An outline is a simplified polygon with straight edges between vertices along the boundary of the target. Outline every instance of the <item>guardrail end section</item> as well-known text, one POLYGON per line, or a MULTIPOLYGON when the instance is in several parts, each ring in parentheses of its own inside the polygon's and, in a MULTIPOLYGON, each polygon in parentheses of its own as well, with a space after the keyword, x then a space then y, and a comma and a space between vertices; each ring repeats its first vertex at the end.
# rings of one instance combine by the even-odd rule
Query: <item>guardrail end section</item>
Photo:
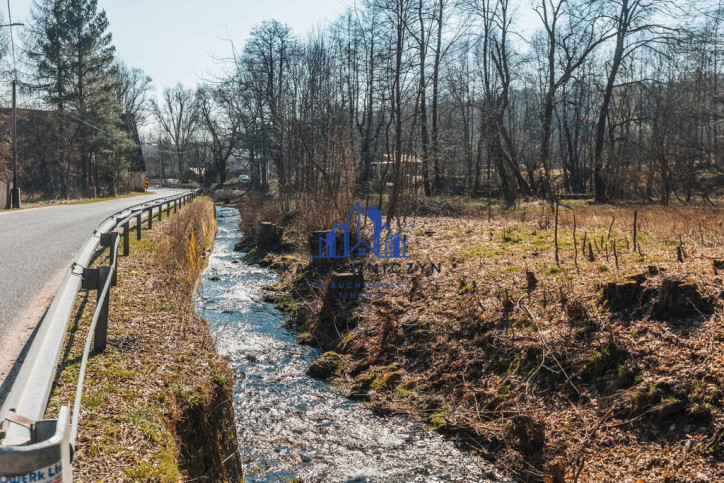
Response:
POLYGON ((0 445, 0 483, 23 482, 52 483, 72 483, 70 428, 69 407, 63 406, 59 410, 58 420, 44 420, 36 422, 31 425, 31 440, 29 444, 21 445, 0 445))

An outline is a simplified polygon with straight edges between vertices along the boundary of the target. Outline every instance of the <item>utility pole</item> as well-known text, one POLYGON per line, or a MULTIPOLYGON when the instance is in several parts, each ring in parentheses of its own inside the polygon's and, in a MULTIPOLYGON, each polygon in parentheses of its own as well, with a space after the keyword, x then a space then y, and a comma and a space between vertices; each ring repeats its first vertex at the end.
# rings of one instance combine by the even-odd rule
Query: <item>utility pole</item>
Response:
POLYGON ((11 192, 11 208, 16 209, 20 209, 20 193, 17 180, 17 102, 16 98, 17 82, 17 72, 15 58, 14 40, 12 27, 17 26, 24 26, 24 23, 13 23, 10 8, 10 2, 8 1, 8 19, 10 23, 2 25, 0 27, 9 27, 11 41, 13 61, 12 101, 12 124, 11 128, 13 157, 13 186, 11 192))
POLYGON ((16 96, 17 84, 17 80, 13 78, 12 85, 12 144, 13 166, 13 187, 11 193, 11 207, 14 209, 20 209, 20 194, 17 179, 17 101, 16 96))
POLYGON ((159 138, 158 147, 158 152, 160 167, 160 171, 162 182, 163 183, 165 183, 166 176, 162 157, 162 144, 160 139, 159 138))

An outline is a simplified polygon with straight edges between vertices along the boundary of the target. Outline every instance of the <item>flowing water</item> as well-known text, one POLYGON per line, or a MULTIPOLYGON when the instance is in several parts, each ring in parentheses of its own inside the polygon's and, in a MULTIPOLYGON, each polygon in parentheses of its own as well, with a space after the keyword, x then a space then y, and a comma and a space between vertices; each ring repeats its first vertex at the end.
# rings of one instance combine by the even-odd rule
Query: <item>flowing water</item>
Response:
POLYGON ((268 481, 339 481, 343 482, 402 481, 489 481, 497 476, 489 463, 460 449, 452 442, 402 418, 377 416, 362 403, 350 401, 325 384, 306 375, 306 367, 321 354, 319 350, 297 344, 295 332, 282 327, 286 317, 263 299, 264 287, 278 280, 276 274, 267 269, 249 265, 242 261, 243 253, 233 252, 233 246, 241 237, 238 210, 219 206, 217 210, 218 234, 196 303, 198 313, 208 321, 219 352, 228 356, 235 376, 234 401, 239 443, 247 482, 268 481))

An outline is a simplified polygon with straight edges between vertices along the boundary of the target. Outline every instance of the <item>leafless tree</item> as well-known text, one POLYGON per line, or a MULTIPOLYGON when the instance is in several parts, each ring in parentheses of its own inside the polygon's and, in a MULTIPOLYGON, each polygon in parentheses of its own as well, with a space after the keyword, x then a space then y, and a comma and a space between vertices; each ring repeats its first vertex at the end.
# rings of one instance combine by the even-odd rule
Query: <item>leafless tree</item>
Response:
POLYGON ((155 117, 162 130, 169 138, 174 148, 179 176, 183 176, 185 171, 184 156, 190 149, 200 121, 199 110, 195 92, 179 83, 175 87, 164 89, 161 101, 153 101, 152 106, 155 117))
POLYGON ((218 182, 223 184, 227 178, 227 161, 238 145, 242 136, 242 117, 232 82, 216 86, 206 85, 199 87, 196 94, 198 105, 199 121, 202 143, 210 152, 213 171, 218 177, 218 182))

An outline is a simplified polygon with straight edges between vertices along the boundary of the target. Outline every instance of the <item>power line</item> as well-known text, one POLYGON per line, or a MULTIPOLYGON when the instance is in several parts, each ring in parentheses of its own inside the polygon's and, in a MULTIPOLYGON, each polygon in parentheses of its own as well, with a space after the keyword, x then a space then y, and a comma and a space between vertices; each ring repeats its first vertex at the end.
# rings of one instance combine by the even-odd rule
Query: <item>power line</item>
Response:
POLYGON ((92 128, 109 136, 113 135, 104 130, 87 122, 82 119, 75 116, 65 111, 55 111, 66 115, 77 121, 82 123, 92 128))
MULTIPOLYGON (((162 150, 158 148, 157 147, 156 152, 160 153, 175 154, 182 154, 195 153, 195 151, 193 150, 182 151, 172 150, 162 150)), ((148 143, 148 142, 143 145, 151 147, 156 146, 160 146, 160 143, 148 143)))
POLYGON ((182 154, 193 153, 196 152, 192 150, 186 151, 173 151, 157 150, 157 152, 163 153, 178 154, 182 154))

